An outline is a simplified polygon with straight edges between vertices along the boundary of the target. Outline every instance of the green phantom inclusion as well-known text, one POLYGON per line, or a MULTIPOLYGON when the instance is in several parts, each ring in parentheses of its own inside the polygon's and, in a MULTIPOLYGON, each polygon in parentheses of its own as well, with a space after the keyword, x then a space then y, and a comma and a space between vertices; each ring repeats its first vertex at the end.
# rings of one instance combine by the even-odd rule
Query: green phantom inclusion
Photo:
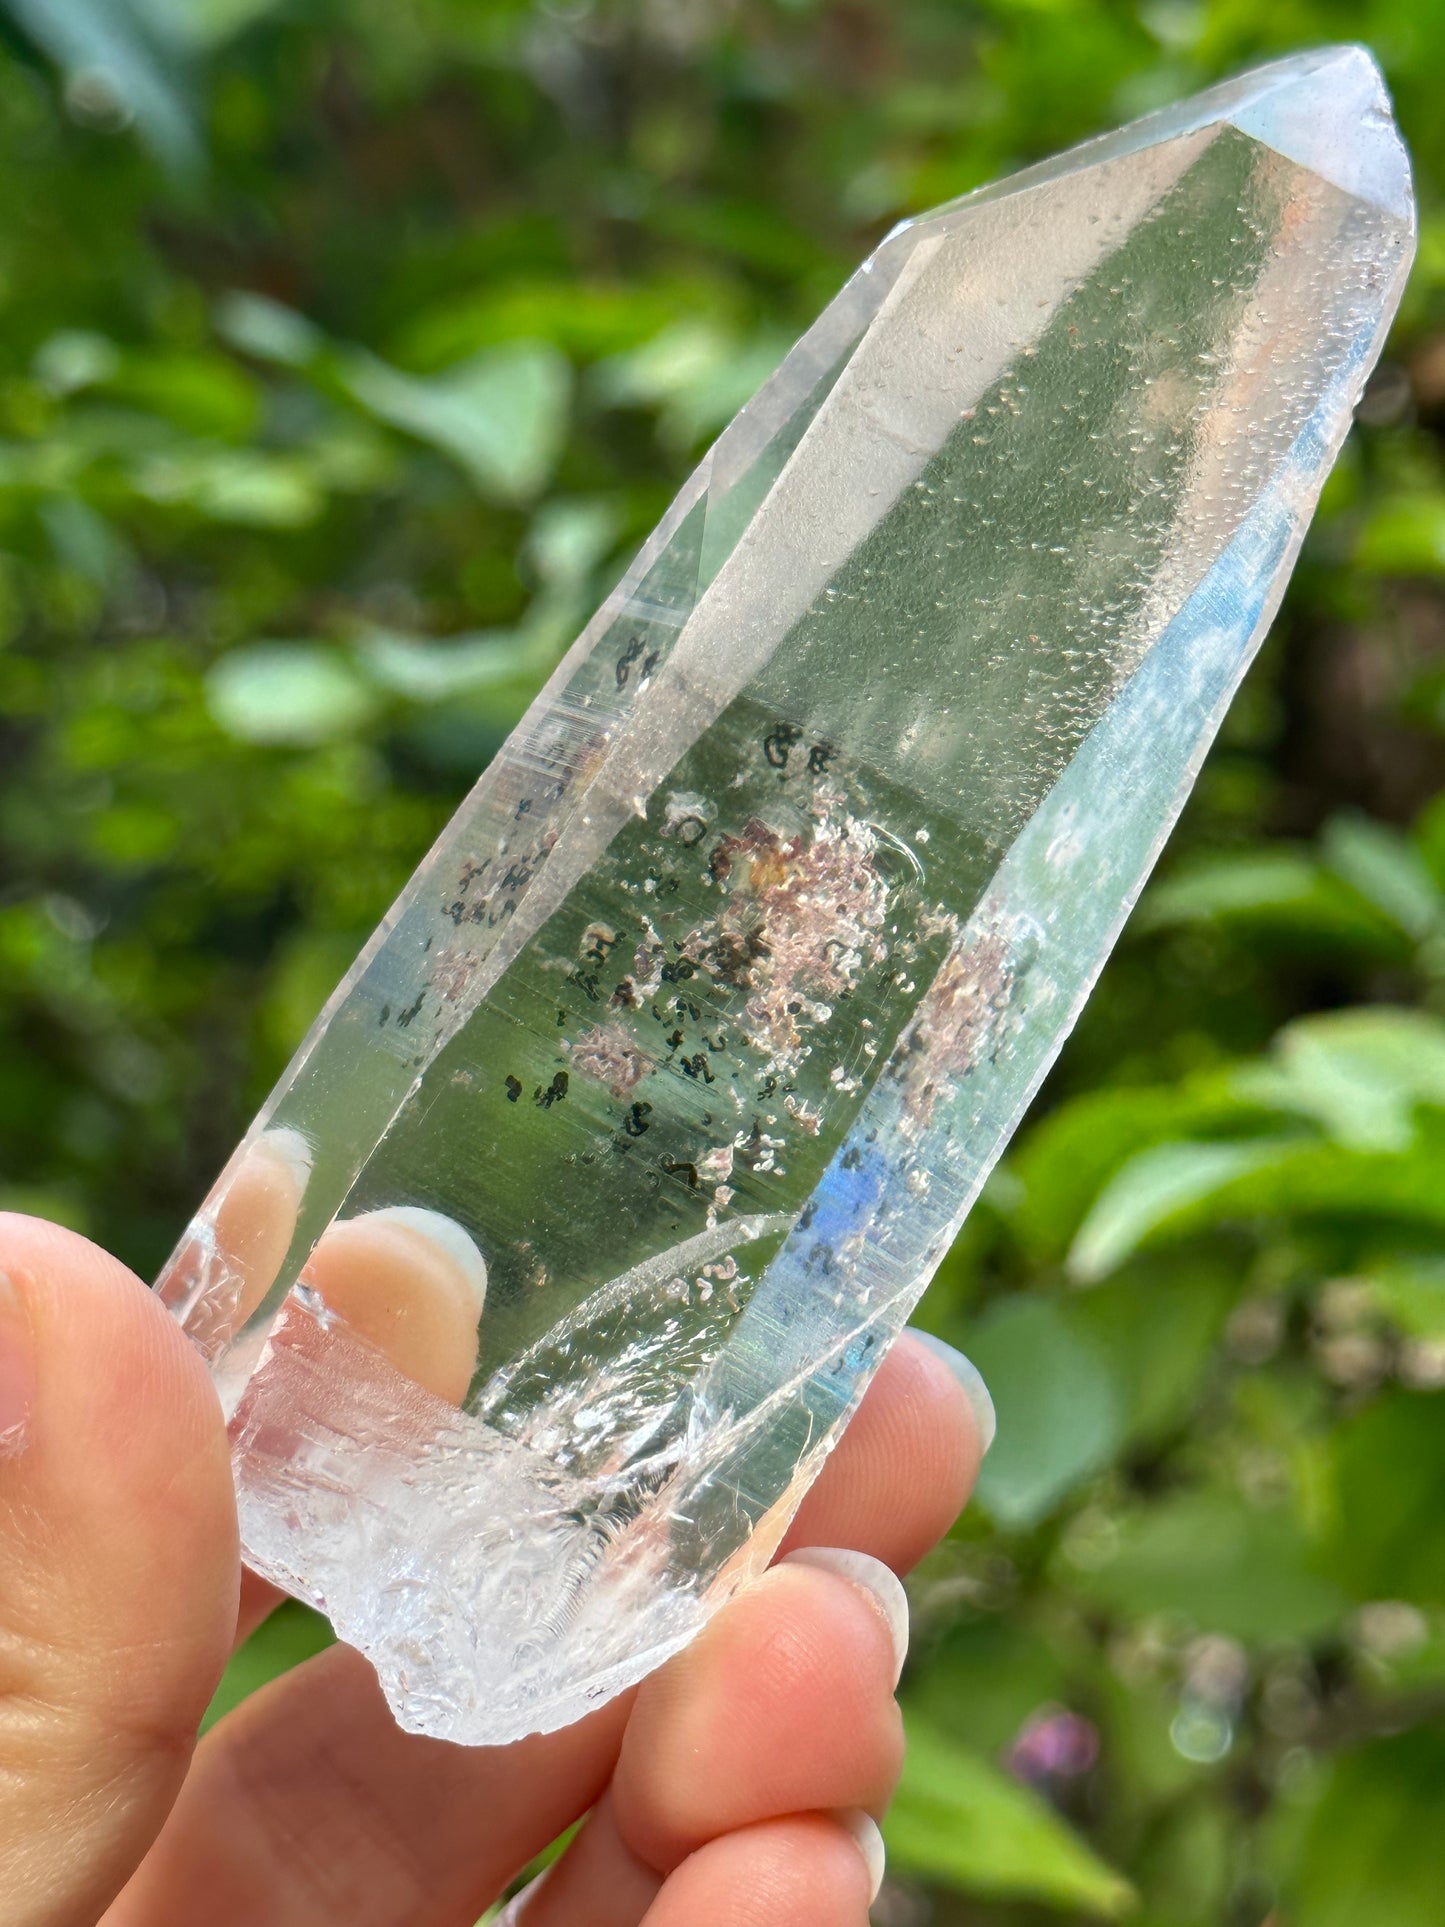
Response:
POLYGON ((883 244, 722 439, 456 818, 322 1018, 172 1261, 160 1289, 212 1358, 231 1419, 247 1557, 325 1609, 370 1656, 405 1724, 456 1739, 496 1742, 573 1719, 673 1651, 760 1562, 905 1318, 1079 1009, 1274 607, 1400 290, 1414 239, 1408 168, 1369 56, 1348 48, 1286 60, 905 226, 883 244), (486 1274, 474 1376, 461 1408, 419 1392, 297 1279, 329 1225, 396 1208, 439 1214, 486 1274), (224 1206, 272 1145, 303 1174, 295 1225, 257 1310, 224 1206))

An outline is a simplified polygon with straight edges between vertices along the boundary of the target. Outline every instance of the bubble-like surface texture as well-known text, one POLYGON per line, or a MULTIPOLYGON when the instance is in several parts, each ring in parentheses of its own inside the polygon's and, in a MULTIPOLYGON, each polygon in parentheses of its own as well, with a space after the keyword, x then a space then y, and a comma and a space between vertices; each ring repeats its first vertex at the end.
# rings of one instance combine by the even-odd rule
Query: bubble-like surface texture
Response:
POLYGON ((1167 832, 1277 600, 1406 276, 1414 233, 1407 163, 1370 57, 1340 48, 1281 62, 908 224, 887 239, 725 433, 437 844, 325 1012, 172 1260, 159 1289, 213 1361, 230 1417, 247 1559, 317 1605, 371 1658, 404 1725, 464 1742, 500 1742, 571 1721, 654 1666, 762 1563, 933 1270, 1067 1032, 1167 832), (331 1224, 379 1214, 346 1234, 307 1272, 331 1224))

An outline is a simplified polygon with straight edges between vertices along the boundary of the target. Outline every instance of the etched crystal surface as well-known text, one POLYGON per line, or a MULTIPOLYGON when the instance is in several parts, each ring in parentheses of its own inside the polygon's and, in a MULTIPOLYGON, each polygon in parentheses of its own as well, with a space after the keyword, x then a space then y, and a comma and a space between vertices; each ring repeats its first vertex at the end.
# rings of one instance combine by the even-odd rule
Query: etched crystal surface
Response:
POLYGON ((886 239, 717 444, 440 840, 327 1008, 186 1236, 159 1289, 213 1362, 230 1415, 246 1555, 260 1571, 320 1605, 373 1662, 404 1725, 458 1740, 493 1743, 572 1720, 655 1665, 762 1562, 936 1264, 1080 1008, 1272 612, 1408 270, 1414 225, 1408 166, 1370 57, 1342 48, 1279 63, 909 223, 886 239))

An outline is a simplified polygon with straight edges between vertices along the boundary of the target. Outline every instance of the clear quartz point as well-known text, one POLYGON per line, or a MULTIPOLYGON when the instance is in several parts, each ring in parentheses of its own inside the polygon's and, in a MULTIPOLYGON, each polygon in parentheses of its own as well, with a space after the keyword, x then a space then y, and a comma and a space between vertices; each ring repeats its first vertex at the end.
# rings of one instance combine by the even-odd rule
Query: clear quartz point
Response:
POLYGON ((247 1560, 320 1608, 371 1658, 405 1727, 486 1744, 569 1723, 657 1665, 766 1560, 1064 1039, 1149 869, 1273 610, 1400 293, 1414 244, 1409 166, 1370 56, 1343 47, 1272 65, 908 223, 886 238, 716 445, 442 836, 331 1001, 184 1238, 158 1289, 213 1364, 229 1416, 247 1560))

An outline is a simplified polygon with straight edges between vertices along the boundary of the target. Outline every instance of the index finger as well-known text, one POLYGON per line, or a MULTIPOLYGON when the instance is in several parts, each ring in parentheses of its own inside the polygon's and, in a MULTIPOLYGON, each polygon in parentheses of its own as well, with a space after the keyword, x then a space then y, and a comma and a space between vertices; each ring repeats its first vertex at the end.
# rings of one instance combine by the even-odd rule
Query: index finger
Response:
POLYGON ((994 1431, 993 1405, 979 1373, 963 1355, 937 1340, 909 1330, 891 1348, 860 1406, 800 1507, 780 1549, 780 1557, 804 1545, 845 1547, 867 1552, 899 1573, 906 1572, 942 1537, 967 1502, 994 1431))

